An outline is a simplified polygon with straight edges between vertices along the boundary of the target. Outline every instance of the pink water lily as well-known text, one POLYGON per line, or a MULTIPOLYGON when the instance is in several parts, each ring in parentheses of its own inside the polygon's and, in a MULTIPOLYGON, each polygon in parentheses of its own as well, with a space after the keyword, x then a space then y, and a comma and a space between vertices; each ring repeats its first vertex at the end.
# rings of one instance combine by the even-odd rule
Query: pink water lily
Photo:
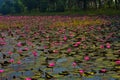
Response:
POLYGON ((20 59, 17 63, 17 64, 21 64, 21 63, 20 59))
POLYGON ((96 28, 100 31, 103 29, 100 27, 96 28))
POLYGON ((72 51, 71 48, 68 48, 67 51, 69 53, 72 51))
POLYGON ((32 46, 34 44, 32 42, 28 41, 26 41, 26 43, 27 45, 32 46))
POLYGON ((21 36, 25 38, 26 36, 26 34, 21 34, 21 36))
POLYGON ((77 65, 76 61, 75 63, 74 61, 72 64, 73 67, 76 67, 77 65))
POLYGON ((5 33, 1 33, 2 37, 5 37, 7 35, 5 33))
POLYGON ((2 80, 2 73, 5 71, 2 69, 0 69, 0 75, 1 79, 0 80, 2 80))
POLYGON ((74 37, 74 34, 71 32, 69 33, 70 37, 74 37))
POLYGON ((79 45, 82 43, 78 41, 78 42, 75 43, 79 45))
POLYGON ((116 64, 119 65, 120 65, 120 60, 115 61, 116 64))
POLYGON ((0 69, 0 73, 3 73, 5 71, 2 69, 0 69))
POLYGON ((54 45, 57 46, 60 44, 58 42, 54 42, 54 45))
POLYGON ((81 75, 84 74, 85 71, 83 70, 79 70, 79 72, 81 75))
POLYGON ((23 51, 22 50, 18 50, 18 52, 20 55, 23 51))
POLYGON ((75 44, 72 46, 77 47, 78 47, 78 44, 75 44))
POLYGON ((44 49, 47 49, 48 47, 49 46, 44 46, 44 49))
POLYGON ((67 39, 67 37, 65 35, 63 39, 65 42, 67 39))
POLYGON ((77 42, 72 46, 77 47, 82 43, 78 41, 79 42, 77 42))
POLYGON ((49 65, 49 67, 54 67, 55 66, 55 62, 50 62, 49 65))
POLYGON ((6 42, 0 42, 0 45, 6 45, 6 42))
POLYGON ((14 53, 11 51, 8 52, 9 56, 10 55, 14 53))
POLYGON ((84 59, 85 60, 87 61, 91 59, 90 58, 89 56, 85 56, 84 59))
POLYGON ((33 51, 32 53, 34 57, 38 56, 38 55, 37 51, 33 51))
POLYGON ((100 45, 100 48, 103 49, 104 47, 104 45, 100 45))
POLYGON ((18 47, 21 47, 22 45, 21 41, 20 43, 19 41, 17 44, 18 47))
POLYGON ((58 53, 58 50, 53 50, 54 53, 58 53))
POLYGON ((10 59, 9 62, 13 63, 14 61, 14 59, 10 59))
POLYGON ((30 78, 25 78, 25 80, 33 80, 30 78))
POLYGON ((107 70, 103 68, 103 69, 100 70, 101 73, 106 73, 107 71, 107 70))
POLYGON ((30 49, 27 47, 25 47, 24 50, 27 51, 30 49))
POLYGON ((0 45, 6 45, 5 39, 4 38, 0 38, 0 45))
POLYGON ((89 29, 92 30, 94 29, 94 26, 90 26, 89 29))
POLYGON ((109 48, 107 49, 111 48, 111 47, 110 43, 106 43, 106 48, 109 48))

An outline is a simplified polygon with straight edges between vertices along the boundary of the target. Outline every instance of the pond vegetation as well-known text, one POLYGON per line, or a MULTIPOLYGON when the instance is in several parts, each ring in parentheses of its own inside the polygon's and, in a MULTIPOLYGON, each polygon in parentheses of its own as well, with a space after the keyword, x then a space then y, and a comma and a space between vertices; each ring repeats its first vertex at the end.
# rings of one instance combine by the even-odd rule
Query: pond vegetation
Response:
POLYGON ((120 17, 118 16, 111 16, 113 17, 107 16, 62 16, 0 16, 0 80, 119 80, 120 78, 120 17))

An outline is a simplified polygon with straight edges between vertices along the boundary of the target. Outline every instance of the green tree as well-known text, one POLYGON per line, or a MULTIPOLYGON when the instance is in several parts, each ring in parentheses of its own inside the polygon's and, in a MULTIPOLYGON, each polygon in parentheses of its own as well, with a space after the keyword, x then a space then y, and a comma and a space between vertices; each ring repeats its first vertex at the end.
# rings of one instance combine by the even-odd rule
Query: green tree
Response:
POLYGON ((14 13, 15 12, 14 9, 13 2, 9 1, 10 0, 5 0, 5 1, 2 5, 0 9, 0 13, 5 14, 14 13))
POLYGON ((118 9, 120 8, 120 0, 115 0, 115 8, 118 9))
POLYGON ((40 0, 21 0, 21 1, 25 7, 26 7, 29 12, 32 11, 32 10, 37 8, 38 4, 38 1, 40 0))
POLYGON ((83 0, 83 9, 86 10, 87 8, 87 0, 83 0))
POLYGON ((55 8, 56 6, 56 11, 59 12, 63 12, 65 9, 65 4, 64 0, 57 0, 56 4, 55 8))
POLYGON ((48 5, 48 0, 38 0, 37 8, 38 8, 40 12, 44 12, 47 11, 48 5))
POLYGON ((25 8, 25 7, 21 1, 19 0, 14 0, 14 5, 13 3, 14 7, 15 11, 14 9, 15 13, 19 13, 24 12, 25 8))

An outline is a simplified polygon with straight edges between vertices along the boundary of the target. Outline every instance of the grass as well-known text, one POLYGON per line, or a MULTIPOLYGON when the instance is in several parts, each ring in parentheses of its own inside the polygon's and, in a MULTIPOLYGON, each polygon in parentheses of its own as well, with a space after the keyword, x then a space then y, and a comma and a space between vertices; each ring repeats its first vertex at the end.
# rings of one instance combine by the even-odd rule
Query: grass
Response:
POLYGON ((120 15, 120 10, 112 9, 90 9, 88 10, 84 10, 86 11, 82 10, 77 11, 71 10, 73 11, 58 12, 36 12, 38 11, 29 12, 18 14, 11 14, 14 15, 18 16, 22 15, 25 16, 23 15, 34 16, 45 16, 48 15, 46 16, 52 15, 50 16, 57 15, 64 15, 62 16, 69 15, 79 15, 84 16, 85 15, 89 16, 100 15, 105 15, 109 16, 114 15, 120 15))

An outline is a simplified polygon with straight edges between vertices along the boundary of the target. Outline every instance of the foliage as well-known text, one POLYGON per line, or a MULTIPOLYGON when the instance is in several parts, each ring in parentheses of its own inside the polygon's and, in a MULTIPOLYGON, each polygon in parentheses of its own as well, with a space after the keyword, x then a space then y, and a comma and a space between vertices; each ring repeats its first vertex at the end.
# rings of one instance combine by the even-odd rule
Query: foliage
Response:
POLYGON ((15 13, 13 14, 20 13, 18 14, 28 12, 28 13, 39 12, 59 12, 74 11, 78 12, 80 11, 93 10, 97 10, 102 9, 104 12, 104 9, 114 9, 119 10, 120 8, 120 0, 6 0, 4 1, 0 0, 1 1, 0 12, 0 13, 5 14, 11 14, 15 13))

